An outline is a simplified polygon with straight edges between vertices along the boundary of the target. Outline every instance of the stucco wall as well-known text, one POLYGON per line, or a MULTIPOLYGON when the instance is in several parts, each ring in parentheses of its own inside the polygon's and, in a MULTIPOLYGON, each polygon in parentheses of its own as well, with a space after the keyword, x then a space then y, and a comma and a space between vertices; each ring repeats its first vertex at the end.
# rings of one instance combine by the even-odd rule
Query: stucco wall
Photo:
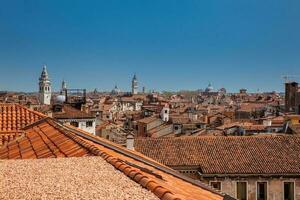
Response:
POLYGON ((300 179, 290 178, 259 178, 237 179, 231 179, 225 178, 227 179, 211 179, 209 180, 205 179, 205 182, 209 184, 210 181, 221 181, 221 191, 233 197, 236 197, 236 182, 239 181, 243 181, 247 182, 248 200, 256 200, 256 193, 257 187, 256 189, 257 182, 267 182, 268 198, 268 200, 283 200, 283 185, 285 181, 289 181, 287 182, 294 181, 295 183, 295 198, 296 200, 300 200, 300 179))

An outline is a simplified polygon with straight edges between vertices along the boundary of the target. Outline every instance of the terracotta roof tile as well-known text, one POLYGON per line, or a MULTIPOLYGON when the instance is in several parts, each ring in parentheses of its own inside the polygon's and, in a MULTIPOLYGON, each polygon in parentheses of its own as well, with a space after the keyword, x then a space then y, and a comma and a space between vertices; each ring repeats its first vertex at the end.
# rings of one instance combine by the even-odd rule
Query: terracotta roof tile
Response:
POLYGON ((100 156, 114 167, 133 180, 154 193, 157 196, 162 199, 172 200, 177 199, 185 199, 194 200, 199 199, 204 200, 212 199, 217 200, 225 198, 225 195, 217 192, 200 182, 195 183, 186 177, 167 167, 151 159, 144 156, 140 153, 128 150, 120 146, 70 126, 66 126, 62 125, 50 118, 46 118, 24 128, 24 135, 9 143, 0 148, 0 159, 25 159, 46 158, 67 157, 100 156))
POLYGON ((17 131, 26 126, 41 119, 47 117, 41 113, 31 110, 25 107, 18 104, 0 104, 0 132, 6 132, 17 131))
POLYGON ((0 147, 10 142, 11 141, 15 140, 16 138, 21 136, 23 133, 23 131, 18 131, 14 132, 15 131, 11 132, 0 132, 0 147))
POLYGON ((73 106, 67 105, 63 105, 63 111, 61 112, 55 112, 53 113, 53 117, 59 119, 74 119, 91 118, 96 118, 93 115, 77 109, 72 107, 73 106))
POLYGON ((262 174, 266 175, 274 174, 283 175, 300 174, 300 137, 289 135, 265 135, 263 136, 209 136, 193 137, 167 138, 155 139, 151 138, 135 140, 135 150, 166 165, 171 167, 182 166, 187 166, 198 167, 202 174, 251 174, 262 174))

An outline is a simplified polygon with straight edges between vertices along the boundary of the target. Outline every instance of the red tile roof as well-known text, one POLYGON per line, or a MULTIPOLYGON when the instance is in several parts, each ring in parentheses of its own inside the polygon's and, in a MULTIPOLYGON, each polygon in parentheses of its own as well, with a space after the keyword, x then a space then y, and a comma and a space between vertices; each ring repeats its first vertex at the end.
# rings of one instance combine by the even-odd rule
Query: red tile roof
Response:
POLYGON ((168 166, 175 168, 179 166, 187 166, 199 167, 199 171, 203 174, 212 175, 222 174, 220 175, 257 174, 269 175, 273 174, 282 175, 300 175, 300 137, 287 135, 266 135, 264 136, 212 136, 190 137, 151 139, 153 138, 142 139, 135 140, 135 150, 168 166))
POLYGON ((44 158, 67 157, 78 157, 92 155, 89 149, 83 147, 77 141, 73 139, 74 136, 75 135, 67 131, 63 132, 56 127, 57 126, 51 119, 46 119, 35 125, 26 128, 24 135, 11 142, 4 146, 0 150, 0 159, 27 159, 44 158))
POLYGON ((157 120, 159 120, 161 119, 157 116, 156 115, 148 117, 138 120, 138 122, 146 124, 148 124, 157 120))
POLYGON ((194 200, 198 199, 205 200, 212 199, 214 200, 232 198, 228 196, 217 192, 202 183, 198 181, 194 181, 159 163, 136 152, 128 150, 120 146, 101 138, 97 137, 71 126, 66 126, 62 125, 50 118, 46 118, 24 128, 24 135, 2 147, 0 150, 0 159, 16 159, 66 157, 100 156, 105 160, 127 176, 152 192, 162 200, 176 200, 185 199, 194 200))
POLYGON ((26 126, 41 119, 47 117, 41 113, 31 110, 25 107, 18 104, 0 104, 0 132, 6 132, 17 131, 26 126))
POLYGON ((53 117, 57 119, 81 119, 90 118, 94 118, 96 117, 89 113, 87 113, 85 112, 72 107, 73 106, 67 105, 63 105, 63 111, 61 112, 55 112, 53 113, 53 117))
POLYGON ((4 145, 14 140, 18 137, 20 137, 23 133, 23 131, 18 131, 14 132, 0 132, 0 148, 3 144, 4 145))

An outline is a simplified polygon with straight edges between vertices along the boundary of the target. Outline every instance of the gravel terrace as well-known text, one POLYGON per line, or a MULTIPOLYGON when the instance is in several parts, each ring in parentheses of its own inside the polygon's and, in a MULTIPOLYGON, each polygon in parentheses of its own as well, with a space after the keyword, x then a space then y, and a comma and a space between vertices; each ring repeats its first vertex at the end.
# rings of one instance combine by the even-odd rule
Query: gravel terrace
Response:
POLYGON ((34 160, 0 160, 0 199, 5 199, 9 200, 18 199, 87 199, 128 200, 159 200, 155 195, 130 179, 124 174, 114 168, 100 157, 92 157, 72 158, 38 159, 34 160))

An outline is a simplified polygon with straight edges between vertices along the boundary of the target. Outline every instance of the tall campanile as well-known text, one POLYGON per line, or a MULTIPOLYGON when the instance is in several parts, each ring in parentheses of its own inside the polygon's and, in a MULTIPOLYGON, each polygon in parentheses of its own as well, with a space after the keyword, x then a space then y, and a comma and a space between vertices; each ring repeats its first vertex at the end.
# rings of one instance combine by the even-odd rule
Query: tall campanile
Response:
POLYGON ((135 73, 134 76, 132 80, 132 95, 134 95, 138 94, 138 81, 135 73))
POLYGON ((51 103, 51 83, 48 74, 47 69, 45 64, 43 67, 43 69, 41 75, 39 79, 39 97, 40 103, 46 105, 50 105, 51 103))

